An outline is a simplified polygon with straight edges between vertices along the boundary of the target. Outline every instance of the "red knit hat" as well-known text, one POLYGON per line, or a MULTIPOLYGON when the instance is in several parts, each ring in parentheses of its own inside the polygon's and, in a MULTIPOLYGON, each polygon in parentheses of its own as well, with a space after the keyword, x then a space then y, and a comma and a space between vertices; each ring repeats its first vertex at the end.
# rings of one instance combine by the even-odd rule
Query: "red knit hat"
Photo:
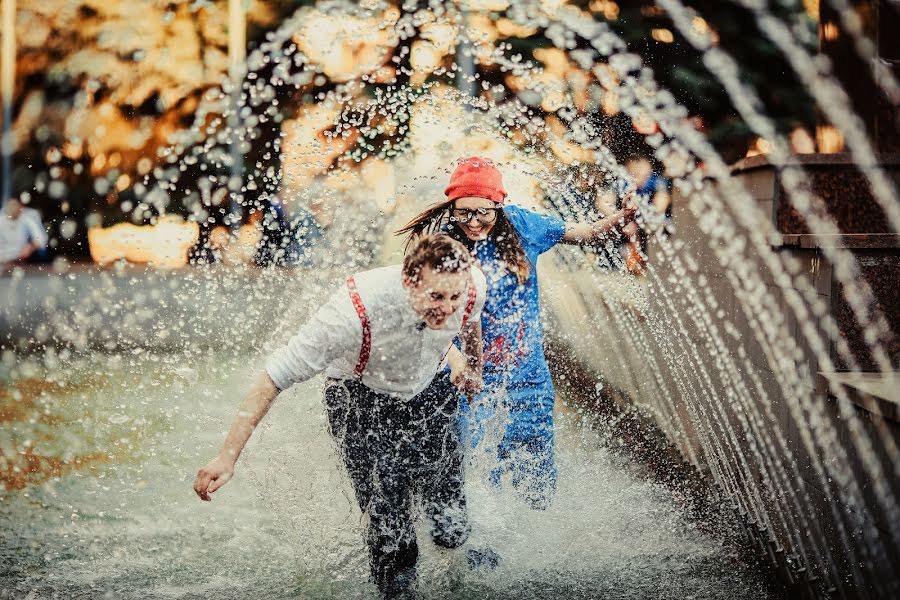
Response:
POLYGON ((465 197, 477 197, 486 199, 502 204, 507 195, 503 187, 501 175, 491 160, 477 157, 471 157, 458 160, 458 165, 451 176, 449 185, 444 191, 450 201, 465 197))

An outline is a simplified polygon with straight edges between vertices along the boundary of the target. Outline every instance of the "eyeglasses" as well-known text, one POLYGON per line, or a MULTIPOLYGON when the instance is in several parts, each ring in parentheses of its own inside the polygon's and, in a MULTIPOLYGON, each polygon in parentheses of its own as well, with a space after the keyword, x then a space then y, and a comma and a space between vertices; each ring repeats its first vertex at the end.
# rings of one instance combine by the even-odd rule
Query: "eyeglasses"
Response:
POLYGON ((451 221, 463 223, 468 223, 472 218, 476 218, 481 224, 490 224, 497 220, 497 212, 501 209, 497 208, 479 208, 474 210, 459 208, 451 208, 450 213, 451 221))

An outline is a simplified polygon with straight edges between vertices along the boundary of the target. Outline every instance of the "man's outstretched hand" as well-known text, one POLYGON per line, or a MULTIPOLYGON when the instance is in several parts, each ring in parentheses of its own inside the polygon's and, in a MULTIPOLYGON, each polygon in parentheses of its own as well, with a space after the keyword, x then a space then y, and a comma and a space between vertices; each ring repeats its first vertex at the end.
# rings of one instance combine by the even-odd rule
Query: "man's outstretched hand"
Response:
POLYGON ((211 494, 220 488, 232 478, 234 471, 234 463, 228 457, 224 457, 220 455, 198 471, 193 487, 199 498, 204 501, 212 501, 211 494))
POLYGON ((458 388, 460 392, 473 399, 483 388, 483 381, 480 373, 473 369, 466 367, 459 367, 455 369, 451 365, 451 383, 458 388))
MULTIPOLYGON (((467 360, 454 343, 450 345, 447 356, 447 360, 450 371, 450 381, 464 395, 472 399, 483 389, 483 382, 480 363, 474 362, 480 359, 480 353, 477 359, 467 360)), ((477 347, 481 347, 480 323, 476 324, 477 347)))

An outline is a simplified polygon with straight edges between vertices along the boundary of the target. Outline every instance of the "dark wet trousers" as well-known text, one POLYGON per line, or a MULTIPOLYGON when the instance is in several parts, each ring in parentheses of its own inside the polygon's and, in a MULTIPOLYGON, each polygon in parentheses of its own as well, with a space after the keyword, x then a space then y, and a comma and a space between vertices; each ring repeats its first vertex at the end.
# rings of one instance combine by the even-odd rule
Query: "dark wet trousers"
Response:
POLYGON ((375 392, 355 380, 328 379, 325 389, 325 401, 331 433, 337 443, 353 486, 360 509, 369 517, 367 536, 372 579, 384 597, 391 597, 406 590, 415 580, 418 549, 413 523, 413 501, 418 497, 430 525, 431 536, 435 544, 444 548, 457 548, 467 539, 470 529, 463 487, 462 456, 456 423, 459 397, 446 374, 439 374, 424 391, 411 399, 405 400, 375 392))

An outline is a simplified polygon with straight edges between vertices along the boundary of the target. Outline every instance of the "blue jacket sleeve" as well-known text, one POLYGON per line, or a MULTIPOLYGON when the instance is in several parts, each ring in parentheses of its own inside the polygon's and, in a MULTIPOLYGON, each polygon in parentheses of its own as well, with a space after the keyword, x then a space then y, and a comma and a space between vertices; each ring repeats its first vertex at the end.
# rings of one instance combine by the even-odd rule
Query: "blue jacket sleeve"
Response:
POLYGON ((549 250, 559 242, 565 233, 565 223, 560 217, 542 214, 512 205, 506 205, 504 209, 504 213, 520 236, 524 244, 540 254, 549 250))

